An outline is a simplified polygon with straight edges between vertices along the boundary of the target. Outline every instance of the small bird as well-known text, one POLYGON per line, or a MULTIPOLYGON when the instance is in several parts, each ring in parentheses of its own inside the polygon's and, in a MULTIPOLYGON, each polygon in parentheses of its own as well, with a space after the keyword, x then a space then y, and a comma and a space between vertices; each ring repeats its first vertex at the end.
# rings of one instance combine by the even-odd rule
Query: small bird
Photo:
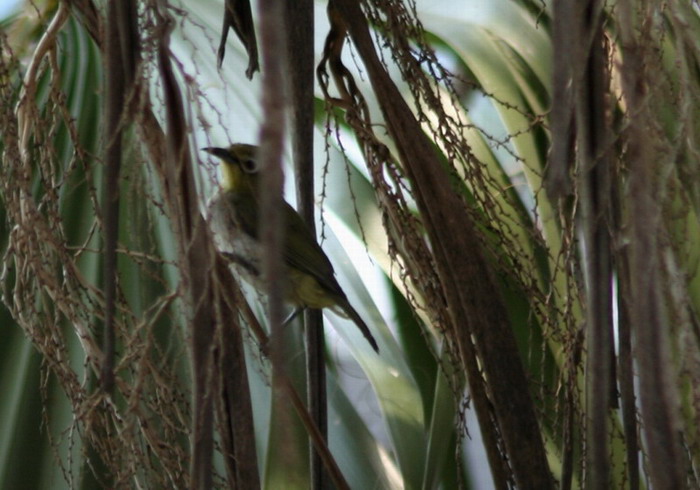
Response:
MULTIPOLYGON (((234 144, 228 148, 208 147, 203 150, 219 158, 222 163, 222 176, 221 189, 208 203, 209 221, 217 247, 231 260, 246 281, 259 290, 264 290, 261 267, 262 261, 259 233, 259 219, 260 195, 258 167, 256 146, 247 144, 234 144)), ((308 308, 318 309, 330 308, 339 313, 338 308, 353 321, 377 353, 378 346, 368 327, 350 303, 335 277, 332 264, 301 217, 285 200, 282 205, 284 229, 283 258, 287 274, 286 280, 285 299, 299 309, 308 308)))

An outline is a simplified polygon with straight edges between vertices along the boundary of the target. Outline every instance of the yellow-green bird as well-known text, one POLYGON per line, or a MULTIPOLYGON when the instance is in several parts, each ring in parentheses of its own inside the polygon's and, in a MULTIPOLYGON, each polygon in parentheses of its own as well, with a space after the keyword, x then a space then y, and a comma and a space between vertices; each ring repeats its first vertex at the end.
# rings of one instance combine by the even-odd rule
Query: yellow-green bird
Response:
MULTIPOLYGON (((259 234, 259 221, 260 193, 256 145, 235 144, 228 148, 211 147, 202 149, 222 160, 222 175, 221 190, 209 203, 209 221, 217 247, 229 257, 243 277, 258 290, 264 290, 261 268, 262 262, 259 234)), ((368 327, 350 303, 335 277, 332 264, 301 217, 286 201, 282 207, 284 227, 283 257, 287 272, 285 299, 296 307, 317 309, 328 308, 343 311, 359 328, 374 350, 378 352, 378 346, 368 327)))

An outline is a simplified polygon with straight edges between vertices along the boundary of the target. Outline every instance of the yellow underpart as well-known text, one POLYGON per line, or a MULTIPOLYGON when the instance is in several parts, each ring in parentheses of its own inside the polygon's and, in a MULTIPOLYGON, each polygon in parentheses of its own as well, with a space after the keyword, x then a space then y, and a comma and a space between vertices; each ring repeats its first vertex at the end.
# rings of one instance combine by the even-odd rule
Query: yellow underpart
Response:
POLYGON ((237 165, 227 162, 223 162, 222 167, 222 186, 225 191, 239 191, 243 183, 242 178, 242 169, 237 165))
POLYGON ((290 268, 288 278, 289 282, 288 287, 288 300, 295 305, 318 309, 327 308, 336 305, 336 299, 323 288, 314 277, 295 269, 290 268))

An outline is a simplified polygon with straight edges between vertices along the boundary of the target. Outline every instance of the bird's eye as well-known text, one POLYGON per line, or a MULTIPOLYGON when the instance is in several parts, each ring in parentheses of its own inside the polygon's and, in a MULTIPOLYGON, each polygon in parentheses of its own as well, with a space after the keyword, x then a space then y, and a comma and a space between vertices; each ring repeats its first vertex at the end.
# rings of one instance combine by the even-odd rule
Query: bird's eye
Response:
POLYGON ((248 158, 250 159, 244 159, 241 161, 241 165, 244 171, 248 173, 252 173, 257 172, 258 168, 256 160, 252 159, 248 158))

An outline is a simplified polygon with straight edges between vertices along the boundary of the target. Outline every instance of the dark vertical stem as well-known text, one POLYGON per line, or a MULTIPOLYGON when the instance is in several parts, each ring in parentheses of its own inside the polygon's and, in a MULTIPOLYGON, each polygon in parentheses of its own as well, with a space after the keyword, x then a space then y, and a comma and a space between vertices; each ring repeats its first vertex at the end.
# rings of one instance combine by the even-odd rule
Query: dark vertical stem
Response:
MULTIPOLYGON (((635 394, 633 360, 630 302, 631 292, 629 259, 626 248, 614 247, 614 261, 617 272, 618 346, 617 373, 620 392, 622 424, 623 428, 629 485, 629 490, 640 490, 639 447, 637 416, 637 400, 635 394)), ((613 228, 620 238, 624 225, 623 219, 624 199, 622 191, 624 187, 623 174, 620 160, 615 167, 611 189, 611 218, 613 222, 613 228)))
POLYGON ((687 488, 687 467, 681 443, 677 385, 672 371, 669 318, 665 304, 661 258, 663 254, 664 218, 662 205, 659 201, 661 165, 672 163, 664 159, 663 130, 657 126, 658 115, 648 87, 656 82, 653 67, 656 62, 657 41, 654 37, 654 18, 660 15, 656 2, 634 2, 627 0, 619 2, 618 14, 622 52, 622 89, 629 119, 626 131, 626 158, 629 168, 629 181, 626 192, 629 243, 626 248, 629 258, 630 320, 639 372, 639 396, 651 487, 661 489, 687 488))
MULTIPOLYGON (((566 206, 573 193, 572 184, 572 169, 575 157, 576 130, 574 106, 575 102, 574 95, 573 73, 574 65, 571 61, 577 56, 575 39, 576 33, 573 27, 577 21, 576 0, 558 0, 553 2, 552 46, 553 52, 552 100, 550 116, 551 138, 551 149, 545 175, 545 185, 550 199, 558 202, 559 206, 566 206)), ((565 388, 566 407, 562 415, 563 430, 562 467, 560 482, 560 490, 567 490, 571 488, 574 473, 575 441, 575 410, 571 383, 566 383, 565 388)))
MULTIPOLYGON (((283 202, 283 178, 282 159, 286 115, 283 71, 286 52, 284 48, 284 12, 283 3, 275 0, 260 0, 259 5, 260 42, 262 63, 262 102, 263 122, 260 132, 260 148, 258 157, 261 170, 260 223, 263 252, 263 274, 268 291, 268 318, 271 332, 270 341, 270 354, 273 368, 272 381, 273 396, 278 398, 280 406, 287 401, 282 378, 287 372, 287 355, 283 339, 283 296, 285 275, 282 253, 284 226, 284 217, 280 212, 283 202)), ((279 443, 286 458, 285 464, 293 467, 299 464, 299 457, 294 451, 291 414, 287 410, 279 415, 288 418, 280 423, 281 430, 279 443)))
POLYGON ((634 385, 632 342, 629 305, 630 292, 629 275, 629 267, 626 257, 621 255, 618 264, 619 277, 618 286, 618 296, 621 300, 618 303, 619 318, 618 327, 619 348, 618 369, 622 414, 622 418, 627 464, 627 470, 630 490, 638 490, 640 486, 639 463, 639 443, 637 433, 637 408, 634 385))
MULTIPOLYGON (((297 194, 298 211, 311 231, 315 233, 314 196, 313 138, 314 106, 314 4, 312 0, 287 0, 285 13, 287 40, 287 70, 289 86, 289 98, 291 103, 292 145, 297 194)), ((324 357, 325 343, 321 311, 306 309, 304 317, 306 344, 307 399, 310 414, 323 437, 327 441, 327 406, 325 361, 324 357)), ((322 489, 330 486, 319 455, 313 446, 310 446, 312 489, 322 489)))
POLYGON ((133 0, 112 1, 107 4, 107 13, 105 53, 105 145, 105 171, 103 185, 104 265, 103 274, 105 302, 104 345, 104 359, 101 375, 101 383, 104 390, 110 393, 113 389, 114 378, 115 334, 114 330, 117 281, 117 256, 116 251, 119 227, 120 185, 120 177, 122 146, 122 128, 128 116, 126 100, 133 85, 139 52, 138 43, 137 12, 133 0))
POLYGON ((261 214, 261 225, 263 245, 265 251, 264 272, 269 290, 269 318, 271 323, 273 348, 277 340, 275 328, 280 329, 283 318, 283 291, 279 284, 283 274, 282 250, 284 218, 279 211, 282 207, 283 183, 284 176, 281 163, 284 143, 285 115, 284 78, 283 80, 284 39, 282 35, 284 29, 282 4, 273 0, 261 0, 259 7, 262 57, 263 62, 262 97, 263 122, 260 133, 260 147, 259 156, 262 173, 261 214))
MULTIPOLYGON (((587 302, 586 319, 587 360, 586 367, 586 483, 593 488, 608 487, 610 475, 608 445, 608 413, 615 389, 612 311, 612 278, 610 204, 611 181, 609 157, 606 152, 608 123, 606 115, 606 97, 608 85, 607 64, 602 25, 602 6, 600 1, 574 2, 570 0, 558 0, 554 6, 555 20, 554 29, 554 97, 552 113, 552 150, 547 182, 551 197, 567 197, 569 192, 570 166, 576 150, 578 161, 577 189, 579 198, 578 223, 585 255, 584 264, 587 302)), ((570 486, 572 474, 573 441, 572 412, 567 417, 565 464, 562 487, 570 486)))
POLYGON ((104 390, 110 393, 113 389, 114 379, 115 337, 114 323, 117 282, 117 257, 116 250, 119 230, 120 180, 122 145, 122 128, 129 117, 127 100, 133 90, 136 67, 139 55, 137 11, 133 0, 110 1, 107 7, 106 40, 105 47, 105 139, 106 145, 105 160, 103 216, 104 234, 104 265, 103 274, 105 302, 104 355, 101 376, 101 382, 104 390))
POLYGON ((121 159, 121 135, 120 122, 124 100, 123 96, 125 84, 119 33, 118 14, 118 0, 111 0, 107 6, 107 12, 105 54, 105 123, 104 127, 106 148, 105 155, 105 171, 103 181, 104 202, 102 207, 104 234, 103 288, 105 300, 105 312, 103 342, 104 359, 102 364, 101 383, 104 390, 111 393, 114 385, 114 368, 115 344, 114 321, 116 294, 116 251, 119 215, 119 182, 121 159))
POLYGON ((271 342, 273 351, 280 352, 278 342, 282 339, 280 330, 283 318, 283 290, 280 283, 283 275, 282 253, 284 218, 279 211, 282 207, 283 182, 282 157, 284 141, 285 113, 284 81, 282 76, 284 52, 282 35, 284 31, 282 3, 272 0, 262 0, 259 6, 263 74, 262 81, 262 98, 263 122, 260 133, 260 148, 259 155, 262 178, 261 187, 265 190, 261 194, 261 233, 265 257, 263 271, 267 283, 269 298, 268 312, 272 334, 271 342))
POLYGON ((575 134, 574 101, 572 78, 572 65, 571 61, 575 55, 576 44, 573 40, 574 33, 572 26, 575 21, 575 0, 558 0, 553 2, 553 38, 552 43, 553 57, 552 103, 550 116, 551 122, 551 150, 547 168, 545 182, 549 196, 553 199, 568 196, 572 193, 571 170, 574 156, 575 134))
POLYGON ((241 326, 233 320, 239 315, 235 304, 240 300, 234 281, 227 264, 220 255, 216 260, 216 276, 221 287, 219 300, 222 324, 221 329, 221 359, 217 366, 221 374, 221 388, 220 413, 222 445, 227 451, 224 455, 230 487, 239 490, 255 490, 261 488, 257 460, 253 414, 241 326))
POLYGON ((648 87, 656 81, 652 68, 656 57, 653 34, 653 19, 659 14, 655 2, 631 2, 627 0, 619 3, 620 35, 622 50, 622 88, 629 116, 626 137, 627 159, 630 171, 626 199, 629 222, 629 244, 626 248, 629 257, 630 321, 635 342, 635 355, 639 368, 639 394, 642 416, 642 426, 648 457, 650 481, 653 488, 686 488, 687 469, 680 438, 677 409, 678 395, 673 377, 669 341, 670 325, 664 304, 661 263, 664 231, 662 206, 659 202, 659 165, 663 158, 661 154, 664 143, 662 139, 663 130, 656 126, 657 115, 648 87))
POLYGON ((587 366, 586 371, 588 420, 586 425, 587 471, 587 484, 592 488, 605 488, 609 486, 610 473, 608 443, 608 417, 612 379, 612 366, 610 353, 612 348, 612 278, 610 236, 610 172, 609 159, 605 152, 607 123, 606 119, 605 96, 607 87, 606 60, 599 3, 595 0, 589 3, 584 13, 584 27, 581 38, 584 45, 588 45, 587 62, 579 87, 579 102, 577 106, 580 173, 581 225, 584 237, 587 299, 587 366))
POLYGON ((199 203, 190 156, 188 132, 182 96, 173 70, 168 46, 173 22, 166 14, 158 19, 162 28, 158 49, 158 66, 164 95, 167 130, 165 143, 167 162, 163 170, 165 178, 164 186, 178 243, 178 260, 181 266, 191 339, 193 374, 193 420, 190 471, 190 488, 197 490, 209 490, 213 480, 212 459, 214 445, 213 430, 213 395, 218 382, 218 374, 213 361, 213 346, 215 335, 211 275, 214 264, 213 249, 206 225, 199 209, 199 203))

